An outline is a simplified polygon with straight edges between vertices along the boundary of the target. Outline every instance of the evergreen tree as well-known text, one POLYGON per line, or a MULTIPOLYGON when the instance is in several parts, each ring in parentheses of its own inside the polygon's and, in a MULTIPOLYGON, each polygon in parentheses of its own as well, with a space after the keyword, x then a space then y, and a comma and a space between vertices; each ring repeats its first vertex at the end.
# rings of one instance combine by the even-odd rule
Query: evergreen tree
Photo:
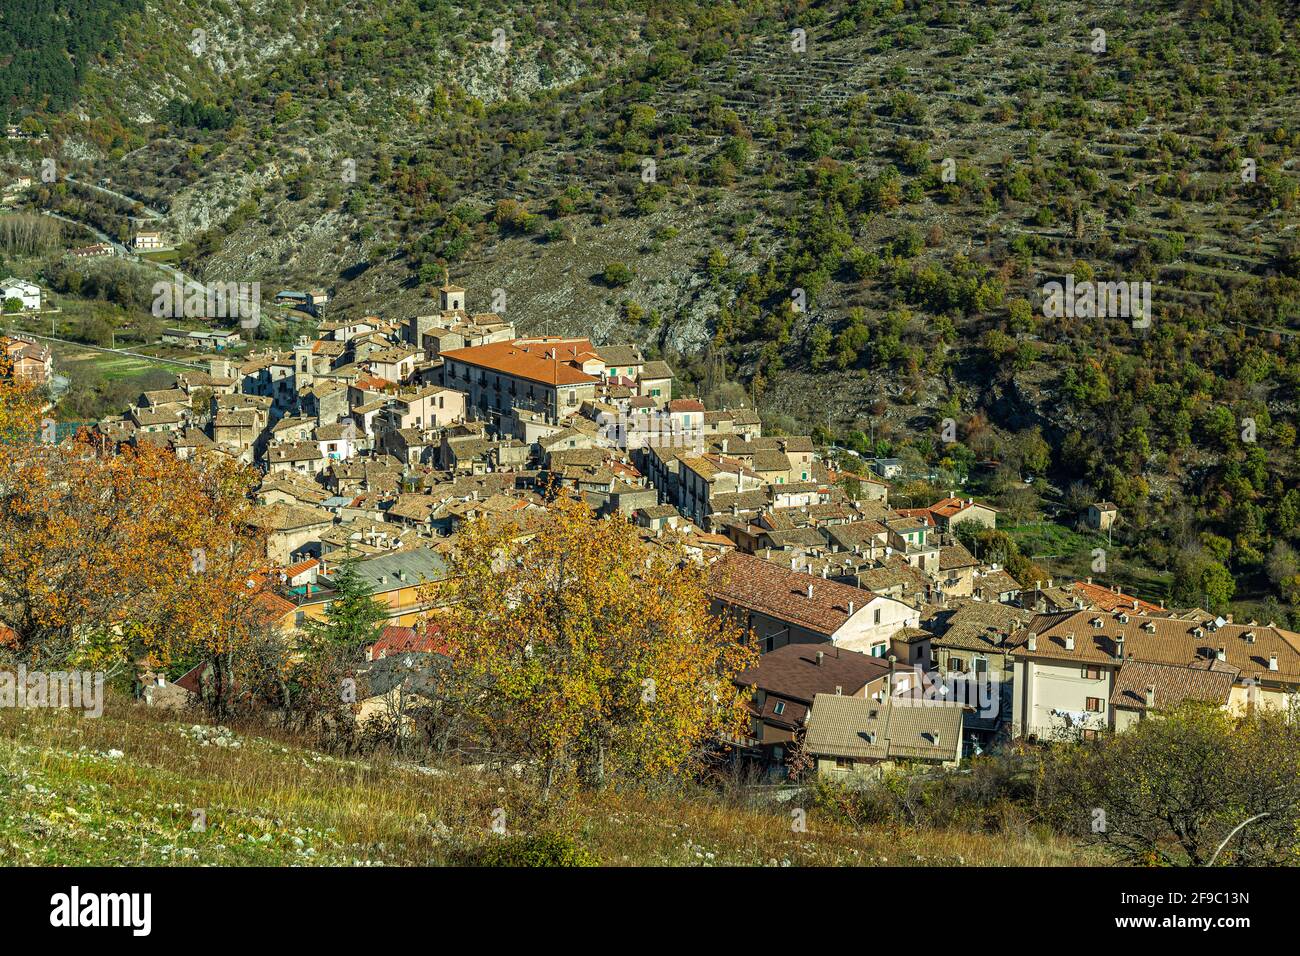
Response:
POLYGON ((341 565, 332 580, 337 593, 328 607, 324 621, 307 621, 307 629, 312 636, 337 647, 360 650, 378 641, 388 616, 384 606, 373 598, 373 590, 356 569, 355 560, 348 560, 341 565))

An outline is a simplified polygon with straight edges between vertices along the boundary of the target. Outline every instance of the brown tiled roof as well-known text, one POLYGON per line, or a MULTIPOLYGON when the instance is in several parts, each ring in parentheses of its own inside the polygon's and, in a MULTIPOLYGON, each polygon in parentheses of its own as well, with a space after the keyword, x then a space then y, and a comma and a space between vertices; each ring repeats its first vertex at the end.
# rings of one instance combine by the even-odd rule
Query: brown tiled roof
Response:
POLYGON ((810 705, 818 693, 834 693, 838 686, 846 696, 854 694, 867 684, 888 673, 889 665, 885 660, 827 644, 787 644, 762 656, 756 664, 737 675, 735 681, 739 686, 753 687, 810 705), (820 664, 816 658, 819 652, 823 654, 820 664))
POLYGON ((864 545, 881 543, 877 539, 887 537, 887 528, 876 520, 859 520, 831 526, 826 529, 830 540, 844 550, 849 550, 864 545))
POLYGON ((1001 648, 1008 639, 1022 629, 1033 616, 1032 612, 994 602, 972 601, 961 606, 949 615, 943 625, 944 629, 934 641, 935 646, 981 651, 1001 648))
POLYGON ((1195 700, 1226 704, 1239 671, 1234 667, 1214 660, 1193 665, 1173 665, 1134 660, 1129 660, 1120 667, 1110 701, 1114 706, 1146 710, 1146 691, 1148 687, 1154 688, 1154 707, 1161 710, 1187 700, 1195 700))
POLYGON ((977 566, 978 562, 966 548, 959 543, 941 546, 939 550, 939 570, 947 570, 977 566))
POLYGON ((1242 678, 1300 683, 1300 634, 1269 625, 1226 624, 1214 629, 1200 622, 1160 616, 1085 610, 1036 615, 1013 639, 1015 657, 1086 662, 1114 662, 1117 635, 1123 634, 1124 658, 1165 664, 1192 665, 1213 658, 1218 648, 1223 646, 1227 663, 1240 671, 1242 678), (1027 651, 1027 637, 1030 632, 1037 634, 1036 652, 1027 651), (1066 650, 1065 637, 1074 634, 1074 650, 1066 650), (1269 659, 1276 655, 1279 670, 1269 670, 1269 659))
POLYGON ((327 510, 313 506, 280 504, 255 508, 250 520, 250 524, 271 531, 285 531, 309 526, 315 524, 333 524, 333 514, 327 510))
POLYGON ((710 593, 717 599, 729 605, 759 612, 829 636, 839 629, 849 617, 848 607, 851 602, 856 611, 875 597, 871 592, 845 584, 782 568, 757 557, 740 553, 731 553, 711 566, 710 593))

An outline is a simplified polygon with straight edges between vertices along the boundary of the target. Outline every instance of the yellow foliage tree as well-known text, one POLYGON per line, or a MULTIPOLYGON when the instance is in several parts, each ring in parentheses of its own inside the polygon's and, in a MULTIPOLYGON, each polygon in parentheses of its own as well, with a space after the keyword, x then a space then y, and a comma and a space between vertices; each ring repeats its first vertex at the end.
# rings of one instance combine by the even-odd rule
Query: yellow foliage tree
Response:
POLYGON ((644 541, 636 528, 620 517, 597 519, 582 502, 560 497, 536 524, 522 532, 517 525, 479 518, 463 529, 450 580, 429 586, 428 600, 447 604, 435 618, 452 660, 452 675, 472 717, 492 746, 507 759, 524 759, 540 774, 546 788, 572 779, 591 789, 618 774, 644 778, 699 771, 719 742, 746 730, 745 696, 731 681, 754 657, 735 625, 710 613, 706 569, 693 562, 678 544, 644 541))

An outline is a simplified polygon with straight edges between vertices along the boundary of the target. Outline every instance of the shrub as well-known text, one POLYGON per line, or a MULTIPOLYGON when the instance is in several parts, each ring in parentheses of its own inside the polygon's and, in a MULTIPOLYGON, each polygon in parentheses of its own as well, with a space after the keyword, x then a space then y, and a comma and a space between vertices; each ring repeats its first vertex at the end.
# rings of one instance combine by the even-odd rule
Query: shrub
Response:
POLYGON ((539 833, 531 835, 497 837, 461 852, 455 858, 458 865, 489 867, 575 867, 596 866, 596 859, 570 837, 553 833, 539 833))

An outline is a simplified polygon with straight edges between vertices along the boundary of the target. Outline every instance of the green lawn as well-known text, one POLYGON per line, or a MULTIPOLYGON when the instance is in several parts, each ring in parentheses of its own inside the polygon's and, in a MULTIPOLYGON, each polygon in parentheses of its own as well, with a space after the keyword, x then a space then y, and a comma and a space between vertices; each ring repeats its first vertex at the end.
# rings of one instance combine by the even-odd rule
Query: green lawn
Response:
POLYGON ((1003 528, 1017 543, 1021 550, 1054 578, 1083 579, 1091 578, 1097 583, 1119 587, 1127 593, 1158 603, 1166 599, 1172 582, 1172 574, 1146 567, 1140 555, 1116 542, 1108 546, 1106 534, 1094 531, 1080 532, 1054 522, 1038 521, 1003 528), (1098 547, 1105 551, 1105 571, 1099 571, 1093 566, 1098 557, 1093 553, 1098 547))

